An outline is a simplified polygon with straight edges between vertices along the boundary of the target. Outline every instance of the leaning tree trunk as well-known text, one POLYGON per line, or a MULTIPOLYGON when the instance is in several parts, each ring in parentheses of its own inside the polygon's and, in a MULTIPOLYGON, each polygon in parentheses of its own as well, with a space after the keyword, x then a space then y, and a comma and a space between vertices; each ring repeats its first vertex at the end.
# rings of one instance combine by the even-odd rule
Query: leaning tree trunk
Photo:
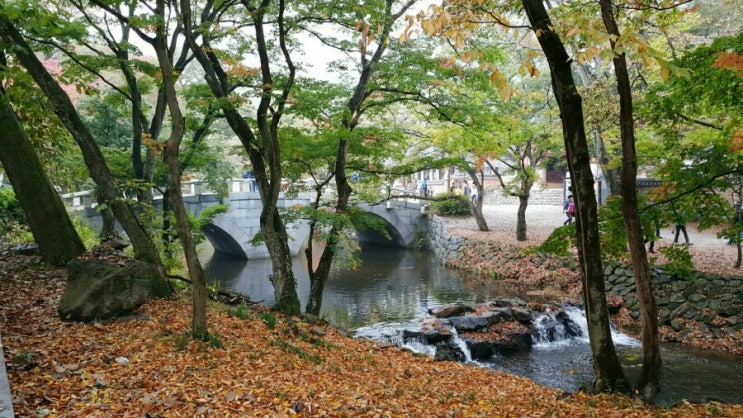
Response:
MULTIPOLYGON (((391 8, 392 2, 387 0, 385 10, 387 19, 379 37, 376 50, 371 54, 371 58, 367 59, 366 51, 362 51, 361 56, 362 70, 357 84, 347 104, 348 111, 341 122, 347 130, 348 136, 340 138, 336 155, 334 174, 338 195, 335 209, 337 214, 342 214, 347 211, 351 194, 353 190, 346 175, 346 170, 349 151, 351 133, 357 125, 362 112, 362 104, 368 96, 367 88, 377 65, 380 61, 387 46, 394 22, 413 4, 412 0, 400 10, 393 14, 391 8)), ((306 311, 315 315, 319 314, 322 301, 322 291, 328 278, 340 234, 344 233, 343 229, 333 226, 328 234, 329 238, 321 256, 317 268, 313 270, 312 259, 308 259, 311 282, 311 292, 306 311)))
POLYGON ((478 193, 478 198, 476 202, 474 202, 473 207, 473 215, 479 230, 485 232, 489 231, 489 227, 484 216, 482 208, 482 195, 478 193))
POLYGON ((53 107, 56 114, 79 146, 90 175, 99 188, 102 195, 130 239, 137 259, 154 264, 160 274, 158 281, 153 283, 155 287, 154 294, 158 296, 166 296, 173 292, 167 279, 158 251, 151 238, 139 222, 128 203, 123 198, 106 164, 104 157, 86 126, 81 119, 69 97, 36 56, 21 34, 6 17, 0 15, 0 36, 15 46, 12 52, 42 90, 53 107))
POLYGON ((85 247, 70 219, 61 199, 50 183, 41 163, 19 120, 10 105, 2 88, 0 86, 0 132, 4 133, 0 145, 0 162, 8 175, 19 202, 25 213, 28 224, 39 247, 40 254, 45 262, 54 265, 63 265, 85 252, 85 247))
POLYGON ((541 0, 521 0, 550 68, 553 87, 560 111, 569 168, 573 182, 573 193, 576 203, 576 223, 579 259, 581 266, 584 291, 584 301, 588 325, 590 343, 593 359, 594 380, 591 386, 593 391, 611 391, 628 392, 629 388, 611 336, 606 298, 604 277, 598 229, 597 207, 583 118, 582 99, 575 85, 571 68, 571 60, 561 40, 553 28, 551 20, 541 0))
MULTIPOLYGON (((636 291, 640 307, 640 316, 642 327, 643 356, 641 377, 636 391, 642 399, 653 404, 659 389, 661 361, 659 348, 657 310, 654 297, 637 202, 636 178, 637 168, 631 88, 626 61, 625 54, 615 52, 613 61, 617 82, 620 106, 620 133, 622 140, 622 209, 626 233, 632 261, 636 291)), ((603 21, 609 34, 613 51, 616 47, 620 34, 612 9, 611 0, 600 0, 603 21)))
MULTIPOLYGON (((322 298, 327 276, 328 278, 334 255, 334 251, 328 251, 327 248, 334 245, 333 236, 329 235, 328 241, 324 243, 325 247, 322 251, 320 259, 315 267, 314 262, 315 239, 318 223, 317 219, 311 219, 309 223, 309 235, 307 247, 305 251, 310 282, 310 290, 305 310, 305 312, 312 315, 319 316, 322 303, 322 298)), ((319 209, 322 196, 322 188, 317 188, 316 195, 313 204, 313 209, 319 209)))

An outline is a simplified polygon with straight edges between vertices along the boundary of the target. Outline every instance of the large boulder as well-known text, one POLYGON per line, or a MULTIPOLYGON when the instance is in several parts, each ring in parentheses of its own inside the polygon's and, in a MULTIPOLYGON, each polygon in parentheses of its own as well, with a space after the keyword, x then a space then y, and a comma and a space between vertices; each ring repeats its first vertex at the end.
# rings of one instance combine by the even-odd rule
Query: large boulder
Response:
POLYGON ((497 334, 485 335, 479 335, 475 333, 469 333, 462 336, 462 337, 469 349, 473 360, 486 360, 490 358, 494 355, 505 355, 528 351, 531 347, 532 343, 531 332, 526 326, 520 329, 516 329, 497 334))
POLYGON ((458 346, 454 345, 449 342, 440 342, 436 344, 436 351, 434 357, 434 361, 449 361, 464 362, 466 359, 466 357, 462 350, 458 346))
POLYGON ((489 317, 477 316, 470 315, 472 316, 454 317, 448 318, 449 323, 459 332, 468 332, 481 330, 488 327, 492 324, 489 319, 489 317))
POLYGON ((461 316, 467 313, 475 312, 476 307, 471 304, 457 303, 458 304, 453 304, 435 307, 428 310, 429 314, 435 317, 440 318, 448 318, 457 316, 461 316))
POLYGON ((132 313, 142 305, 153 292, 153 285, 159 278, 157 268, 151 264, 132 259, 124 261, 118 260, 114 262, 101 259, 82 260, 78 259, 68 263, 67 268, 68 279, 66 288, 62 296, 58 309, 58 313, 63 320, 81 321, 86 322, 101 320, 132 313))

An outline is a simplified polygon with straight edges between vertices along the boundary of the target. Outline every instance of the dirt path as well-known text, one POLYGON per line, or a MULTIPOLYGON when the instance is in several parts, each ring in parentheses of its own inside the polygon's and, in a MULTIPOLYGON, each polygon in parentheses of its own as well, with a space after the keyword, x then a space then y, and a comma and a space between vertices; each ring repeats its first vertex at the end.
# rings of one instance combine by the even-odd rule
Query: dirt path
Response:
MULTIPOLYGON (((707 230, 699 231, 695 224, 688 224, 687 229, 692 246, 689 247, 697 269, 716 273, 742 275, 743 271, 733 268, 737 255, 735 246, 728 246, 724 239, 717 238, 714 231, 707 230)), ((515 239, 515 230, 518 205, 488 205, 483 208, 484 215, 490 229, 489 233, 479 231, 473 217, 463 218, 445 218, 451 232, 457 235, 469 237, 474 239, 491 240, 519 244, 515 239)), ((528 241, 520 245, 530 245, 539 244, 545 240, 554 229, 562 225, 566 218, 560 206, 548 205, 529 205, 527 209, 526 216, 528 241)), ((655 248, 672 245, 674 236, 670 227, 661 228, 661 238, 655 248)), ((682 234, 678 242, 684 242, 682 234)))

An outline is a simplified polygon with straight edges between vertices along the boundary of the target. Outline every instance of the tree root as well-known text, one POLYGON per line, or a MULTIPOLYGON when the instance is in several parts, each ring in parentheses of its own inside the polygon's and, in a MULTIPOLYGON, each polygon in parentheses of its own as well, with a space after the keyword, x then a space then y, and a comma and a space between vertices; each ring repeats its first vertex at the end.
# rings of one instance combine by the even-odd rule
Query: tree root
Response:
MULTIPOLYGON (((241 305, 254 305, 262 303, 264 301, 252 301, 249 297, 232 292, 221 290, 214 290, 208 289, 208 299, 232 306, 241 305)), ((168 279, 174 279, 185 282, 192 286, 192 281, 179 275, 168 275, 168 279)))

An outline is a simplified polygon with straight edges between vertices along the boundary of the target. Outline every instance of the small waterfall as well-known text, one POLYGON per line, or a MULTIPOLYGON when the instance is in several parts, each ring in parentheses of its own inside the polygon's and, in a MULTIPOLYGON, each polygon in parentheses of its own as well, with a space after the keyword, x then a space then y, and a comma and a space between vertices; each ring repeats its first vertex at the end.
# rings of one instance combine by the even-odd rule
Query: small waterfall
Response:
MULTIPOLYGON (((564 310, 558 311, 548 311, 536 317, 532 323, 532 340, 535 347, 544 348, 556 345, 564 345, 576 340, 589 343, 589 334, 585 312, 580 308, 572 306, 568 306, 564 310)), ((615 345, 636 346, 640 345, 639 341, 625 334, 620 332, 613 325, 611 326, 612 338, 615 345)))
POLYGON ((452 335, 452 340, 450 344, 458 348, 464 354, 465 358, 465 363, 469 363, 473 361, 472 359, 471 352, 465 341, 460 338, 455 328, 452 327, 450 331, 451 331, 452 335))
MULTIPOLYGON (((452 337, 444 341, 440 342, 438 346, 430 342, 422 330, 419 320, 402 323, 378 323, 356 329, 355 336, 359 338, 366 338, 395 345, 420 354, 436 356, 438 351, 445 358, 453 358, 459 361, 472 362, 472 354, 467 344, 458 334, 457 330, 453 327, 447 327, 452 337)), ((563 309, 546 311, 534 317, 531 330, 532 348, 540 350, 549 350, 577 343, 588 344, 589 338, 587 323, 584 311, 580 307, 568 306, 563 309)), ((612 326, 612 338, 615 345, 630 346, 639 346, 640 342, 618 331, 612 326)))
POLYGON ((579 325, 575 323, 565 311, 553 312, 555 311, 546 311, 532 320, 532 341, 534 345, 543 345, 572 339, 583 336, 584 332, 579 325))
POLYGON ((407 323, 379 323, 359 328, 355 332, 355 337, 360 338, 366 338, 395 345, 409 350, 415 353, 427 355, 434 355, 436 351, 435 346, 429 345, 420 334, 420 325, 416 322, 411 322, 407 323))
MULTIPOLYGON (((420 354, 435 356, 437 351, 437 346, 428 342, 422 333, 418 322, 410 322, 408 323, 380 323, 358 328, 355 332, 355 337, 360 338, 366 338, 395 345, 420 354)), ((445 348, 460 352, 464 357, 464 362, 472 362, 471 352, 465 341, 460 338, 455 328, 451 327, 449 330, 453 336, 449 340, 439 344, 445 344, 445 348)))

